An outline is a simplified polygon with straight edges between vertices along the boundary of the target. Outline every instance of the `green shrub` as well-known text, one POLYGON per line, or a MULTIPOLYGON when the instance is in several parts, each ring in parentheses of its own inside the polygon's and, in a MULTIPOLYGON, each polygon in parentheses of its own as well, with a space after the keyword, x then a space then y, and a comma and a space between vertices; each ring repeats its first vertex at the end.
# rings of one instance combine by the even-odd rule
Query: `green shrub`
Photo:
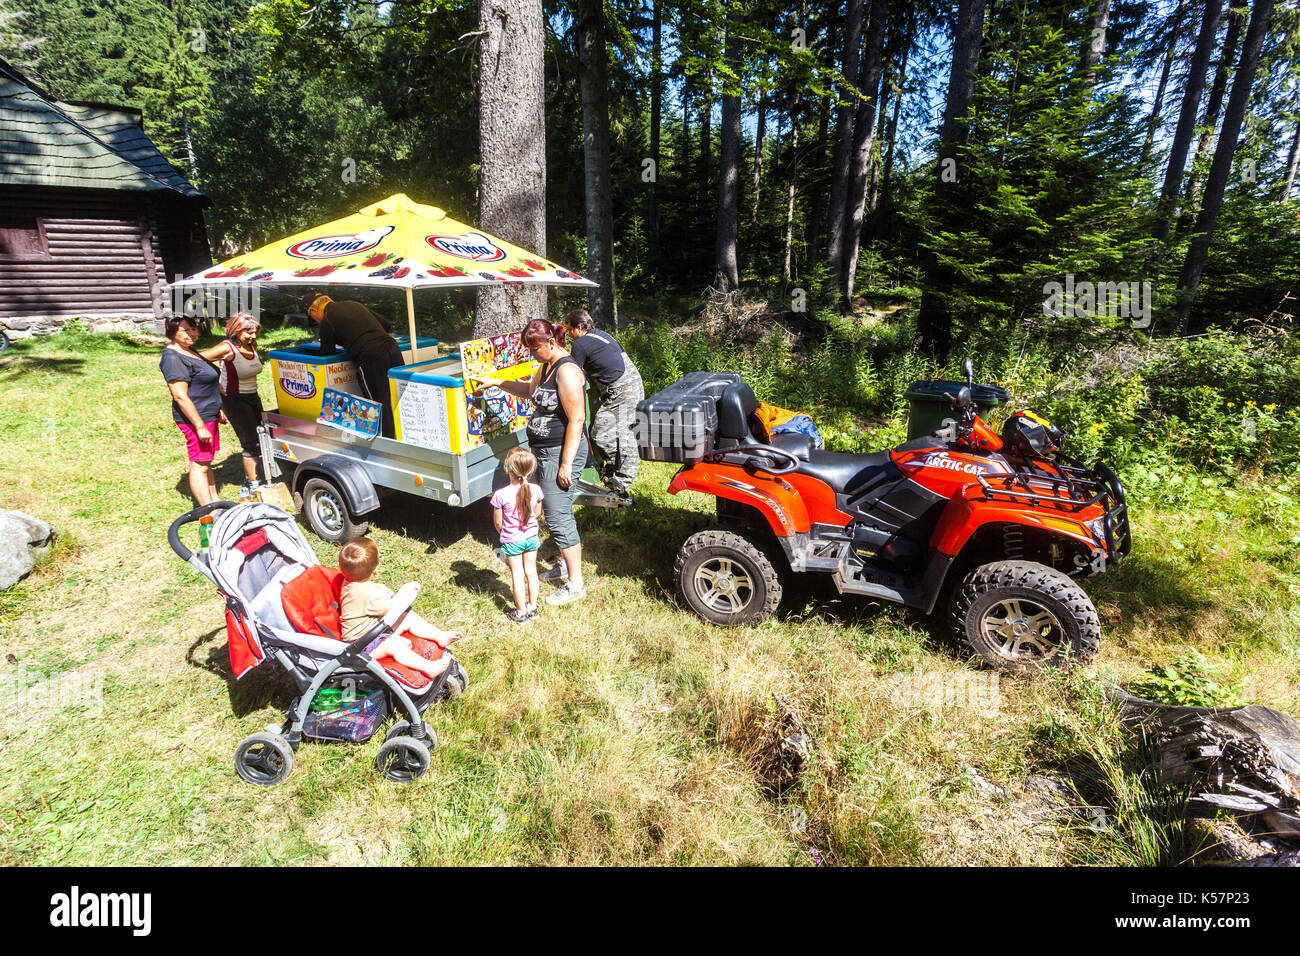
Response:
POLYGON ((1240 706, 1243 702, 1234 683, 1221 683, 1218 679, 1223 668, 1207 660, 1199 651, 1191 651, 1176 659, 1174 664, 1152 667, 1147 677, 1130 685, 1130 691, 1135 695, 1163 704, 1204 707, 1223 707, 1240 706))

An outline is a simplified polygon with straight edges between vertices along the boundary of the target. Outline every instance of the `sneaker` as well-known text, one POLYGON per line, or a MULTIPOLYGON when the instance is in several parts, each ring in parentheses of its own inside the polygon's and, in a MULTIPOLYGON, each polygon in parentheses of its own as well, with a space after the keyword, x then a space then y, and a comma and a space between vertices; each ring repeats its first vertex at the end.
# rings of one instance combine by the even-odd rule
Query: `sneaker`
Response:
POLYGON ((585 585, 574 586, 571 582, 566 581, 564 585, 546 598, 546 602, 551 605, 563 605, 585 597, 585 585))
POLYGON ((530 602, 526 604, 525 609, 528 614, 532 616, 536 616, 538 609, 535 603, 530 602))
POLYGON ((522 611, 515 608, 511 608, 504 613, 507 619, 514 623, 521 624, 531 619, 532 615, 526 610, 522 611))
POLYGON ((552 568, 540 573, 539 577, 543 580, 549 581, 562 579, 567 580, 567 565, 561 557, 552 568))

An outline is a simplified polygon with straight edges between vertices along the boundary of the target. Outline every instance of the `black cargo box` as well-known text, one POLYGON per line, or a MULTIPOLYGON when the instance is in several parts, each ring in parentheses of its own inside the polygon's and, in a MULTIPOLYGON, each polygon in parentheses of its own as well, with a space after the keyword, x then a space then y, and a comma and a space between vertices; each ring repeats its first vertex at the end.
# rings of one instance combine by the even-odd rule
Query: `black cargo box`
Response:
POLYGON ((635 427, 640 457, 646 460, 691 463, 699 462, 713 449, 718 419, 717 400, 728 386, 741 381, 739 374, 722 372, 694 372, 681 377, 671 385, 638 403, 635 427))

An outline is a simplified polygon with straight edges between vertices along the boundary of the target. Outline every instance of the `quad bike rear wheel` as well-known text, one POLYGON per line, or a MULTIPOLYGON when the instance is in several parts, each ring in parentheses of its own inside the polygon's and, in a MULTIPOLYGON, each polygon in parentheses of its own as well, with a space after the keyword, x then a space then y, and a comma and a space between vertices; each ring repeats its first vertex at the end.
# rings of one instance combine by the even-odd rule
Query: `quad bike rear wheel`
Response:
POLYGON ((687 539, 679 550, 675 564, 675 579, 678 592, 683 601, 694 613, 715 624, 733 626, 757 624, 775 612, 781 600, 782 586, 776 564, 761 538, 752 531, 734 528, 712 527, 698 532, 687 539))
POLYGON ((981 565, 970 572, 952 596, 949 615, 956 640, 991 666, 1010 672, 1027 673, 1046 666, 1057 666, 1065 662, 1085 663, 1095 657, 1100 645, 1100 623, 1095 607, 1082 589, 1064 573, 1031 561, 1002 561, 981 565))

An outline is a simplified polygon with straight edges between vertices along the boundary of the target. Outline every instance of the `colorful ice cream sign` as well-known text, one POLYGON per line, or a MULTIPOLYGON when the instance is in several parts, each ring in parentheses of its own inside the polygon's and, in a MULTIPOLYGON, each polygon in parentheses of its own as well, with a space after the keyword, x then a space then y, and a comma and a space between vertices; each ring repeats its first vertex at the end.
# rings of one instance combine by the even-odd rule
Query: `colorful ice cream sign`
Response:
POLYGON ((458 236, 426 236, 426 242, 435 249, 446 254, 479 262, 495 262, 506 258, 506 253, 489 238, 481 234, 468 233, 458 236))
POLYGON ((286 251, 289 255, 302 259, 311 259, 334 258, 353 255, 374 248, 389 234, 395 229, 392 225, 357 233, 315 237, 292 244, 286 251))

